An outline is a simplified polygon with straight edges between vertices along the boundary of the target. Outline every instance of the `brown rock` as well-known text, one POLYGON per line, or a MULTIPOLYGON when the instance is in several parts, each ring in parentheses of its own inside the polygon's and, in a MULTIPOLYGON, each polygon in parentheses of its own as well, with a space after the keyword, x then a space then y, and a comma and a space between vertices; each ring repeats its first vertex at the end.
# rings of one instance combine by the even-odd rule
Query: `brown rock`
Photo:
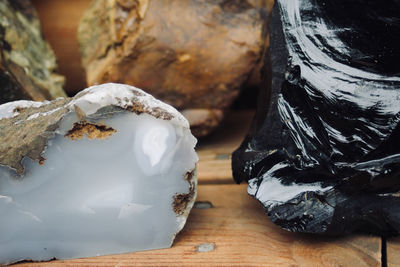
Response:
POLYGON ((219 109, 186 109, 181 112, 189 122, 192 134, 199 137, 201 136, 205 136, 218 126, 222 120, 224 116, 224 111, 219 109))
POLYGON ((57 67, 54 54, 50 47, 43 39, 38 18, 36 13, 29 0, 0 1, 0 100, 0 104, 19 99, 28 99, 40 101, 66 96, 62 88, 64 81, 63 76, 56 74, 55 71, 57 67))
MULTIPOLYGON (((265 38, 263 30, 264 20, 262 11, 266 1, 218 0, 203 1, 185 0, 119 0, 115 1, 95 0, 91 6, 85 13, 80 23, 78 36, 81 47, 82 61, 86 70, 87 84, 92 85, 110 81, 130 84, 141 88, 181 110, 189 109, 224 110, 228 108, 239 93, 239 89, 255 66, 262 52, 265 38)), ((215 127, 208 124, 205 128, 195 133, 198 137, 206 134, 215 127)), ((214 112, 208 112, 213 116, 214 112)))

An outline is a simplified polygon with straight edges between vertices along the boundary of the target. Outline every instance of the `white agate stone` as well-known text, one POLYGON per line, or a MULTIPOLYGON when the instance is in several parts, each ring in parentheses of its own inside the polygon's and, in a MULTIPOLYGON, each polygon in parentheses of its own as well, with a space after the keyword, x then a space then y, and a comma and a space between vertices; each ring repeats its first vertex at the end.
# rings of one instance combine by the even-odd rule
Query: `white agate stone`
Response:
MULTIPOLYGON (((134 87, 116 84, 107 84, 88 88, 62 107, 67 109, 53 135, 49 138, 43 156, 45 160, 43 166, 28 157, 23 157, 24 174, 20 178, 12 168, 5 166, 0 166, 0 263, 10 263, 26 259, 40 261, 54 258, 61 259, 74 258, 170 247, 177 233, 182 229, 195 198, 197 181, 194 168, 198 159, 194 149, 197 140, 191 135, 187 121, 176 110, 134 87), (68 137, 75 123, 82 121, 82 111, 86 122, 95 125, 104 125, 115 130, 107 137, 90 139, 86 133, 81 139, 68 137), (131 105, 142 104, 141 115, 131 111, 131 105), (183 203, 175 201, 177 196, 187 197, 183 203), (112 107, 112 111, 100 110, 106 107, 112 107)), ((6 118, 17 118, 9 104, 4 108, 0 107, 0 112, 6 118)), ((35 119, 44 116, 51 116, 51 111, 33 113, 35 119)), ((33 107, 41 106, 35 102, 31 102, 33 107)), ((23 101, 24 107, 29 107, 28 103, 23 101)))

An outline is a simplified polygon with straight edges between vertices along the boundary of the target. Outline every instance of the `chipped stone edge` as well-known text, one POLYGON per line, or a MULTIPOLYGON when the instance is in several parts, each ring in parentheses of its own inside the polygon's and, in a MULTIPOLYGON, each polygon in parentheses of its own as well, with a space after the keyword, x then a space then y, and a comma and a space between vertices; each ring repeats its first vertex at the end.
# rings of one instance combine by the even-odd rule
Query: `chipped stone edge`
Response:
POLYGON ((189 195, 189 200, 184 204, 186 204, 185 208, 182 213, 177 213, 175 210, 175 197, 178 195, 176 194, 173 196, 172 207, 177 216, 178 228, 173 236, 172 235, 170 246, 172 246, 174 241, 176 237, 181 231, 185 225, 188 217, 194 205, 197 195, 198 182, 197 177, 197 163, 196 163, 193 169, 185 173, 184 178, 189 184, 189 192, 185 195, 189 195), (189 173, 189 180, 187 177, 189 173))
POLYGON ((175 125, 182 126, 187 129, 190 129, 187 119, 173 107, 157 99, 140 89, 133 86, 123 84, 111 83, 106 83, 104 84, 92 86, 78 93, 68 105, 70 110, 74 110, 76 104, 86 116, 92 115, 102 108, 109 106, 116 106, 126 110, 134 112, 138 114, 144 113, 166 120, 170 120, 175 125))
POLYGON ((19 113, 18 109, 34 108, 38 108, 46 105, 50 103, 50 101, 36 102, 37 101, 23 100, 20 100, 16 101, 10 102, 0 105, 0 120, 2 119, 6 119, 14 117, 18 115, 19 115, 19 113))

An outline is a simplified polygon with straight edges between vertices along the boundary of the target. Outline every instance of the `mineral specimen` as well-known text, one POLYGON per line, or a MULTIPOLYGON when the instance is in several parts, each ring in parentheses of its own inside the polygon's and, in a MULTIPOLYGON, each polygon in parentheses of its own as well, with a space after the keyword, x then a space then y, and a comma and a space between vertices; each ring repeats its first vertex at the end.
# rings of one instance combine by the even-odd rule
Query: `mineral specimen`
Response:
POLYGON ((83 257, 169 247, 175 236, 183 227, 196 195, 197 176, 195 166, 198 159, 194 149, 196 140, 191 134, 187 120, 173 108, 157 100, 140 90, 130 86, 118 84, 105 84, 88 88, 71 99, 60 99, 50 102, 17 101, 0 105, 0 196, 0 263, 10 263, 25 259, 36 260, 63 259, 77 257, 83 257))
POLYGON ((10 101, 21 99, 26 99, 40 101, 53 99, 66 96, 63 90, 64 77, 55 73, 57 66, 54 54, 50 47, 43 39, 38 18, 34 9, 29 0, 6 0, 0 2, 0 104, 10 101))
POLYGON ((209 1, 177 0, 141 0, 113 1, 95 0, 81 20, 78 32, 83 64, 86 70, 87 83, 91 85, 106 82, 121 82, 137 86, 179 109, 190 115, 196 114, 195 118, 189 117, 189 121, 195 120, 196 126, 196 135, 202 136, 208 133, 218 125, 224 113, 239 93, 239 88, 259 60, 265 40, 263 33, 265 0, 236 0, 232 1, 218 0, 209 1), (199 120, 197 109, 203 109, 202 115, 210 116, 199 120), (205 124, 201 127, 200 121, 205 124))
POLYGON ((377 1, 348 1, 279 0, 275 3, 270 28, 271 39, 270 57, 266 62, 266 72, 265 86, 251 131, 233 156, 232 164, 234 177, 237 182, 249 181, 248 193, 258 199, 264 206, 271 220, 287 230, 312 233, 341 234, 359 231, 387 235, 400 234, 400 148, 399 144, 400 132, 400 38, 399 1, 386 1, 384 5, 377 1))

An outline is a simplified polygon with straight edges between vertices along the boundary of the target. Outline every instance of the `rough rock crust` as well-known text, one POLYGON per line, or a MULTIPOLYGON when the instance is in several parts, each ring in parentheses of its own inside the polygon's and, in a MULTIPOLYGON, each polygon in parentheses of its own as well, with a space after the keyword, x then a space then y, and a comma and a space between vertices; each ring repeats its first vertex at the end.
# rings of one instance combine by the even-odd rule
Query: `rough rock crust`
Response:
POLYGON ((104 139, 112 135, 116 132, 116 130, 103 124, 97 124, 84 121, 80 121, 82 122, 74 123, 74 124, 72 129, 67 132, 64 136, 69 138, 73 140, 79 140, 86 136, 90 139, 104 139))
POLYGON ((189 189, 189 193, 185 194, 176 194, 174 197, 173 208, 176 214, 181 215, 185 213, 188 207, 188 205, 193 205, 193 202, 196 197, 196 195, 197 189, 196 191, 197 184, 194 177, 198 176, 195 170, 194 171, 186 173, 185 180, 189 182, 190 186, 189 189))

